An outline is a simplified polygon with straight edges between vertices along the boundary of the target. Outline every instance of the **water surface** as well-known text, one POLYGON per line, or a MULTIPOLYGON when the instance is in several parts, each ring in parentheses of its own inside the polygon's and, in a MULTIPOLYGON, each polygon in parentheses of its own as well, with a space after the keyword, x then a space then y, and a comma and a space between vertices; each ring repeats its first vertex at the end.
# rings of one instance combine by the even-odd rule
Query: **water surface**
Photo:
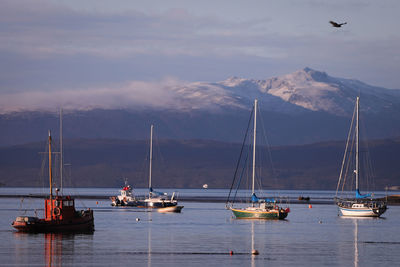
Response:
POLYGON ((108 200, 77 200, 75 204, 81 208, 88 207, 94 210, 96 232, 92 234, 30 234, 16 233, 11 226, 12 219, 23 213, 32 214, 36 211, 42 217, 43 200, 34 198, 25 198, 21 204, 20 198, 0 198, 0 265, 29 266, 117 266, 125 265, 134 266, 264 266, 269 265, 294 266, 396 266, 400 261, 400 246, 399 233, 400 207, 394 206, 389 208, 382 219, 369 218, 365 219, 343 218, 337 216, 337 208, 333 205, 313 205, 311 209, 307 204, 290 204, 291 212, 285 221, 257 221, 233 219, 230 211, 225 209, 224 203, 211 203, 181 202, 185 207, 180 214, 164 214, 131 208, 111 207, 108 200), (257 249, 260 254, 256 256, 250 255, 251 249, 257 249), (234 255, 229 255, 229 251, 233 251, 234 255))

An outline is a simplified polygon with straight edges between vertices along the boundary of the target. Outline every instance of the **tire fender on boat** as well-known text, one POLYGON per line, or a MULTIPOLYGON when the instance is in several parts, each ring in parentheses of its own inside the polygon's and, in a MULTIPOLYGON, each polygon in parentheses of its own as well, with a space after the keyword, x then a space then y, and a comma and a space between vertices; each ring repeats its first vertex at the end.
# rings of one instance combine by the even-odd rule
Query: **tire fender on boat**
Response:
POLYGON ((62 215, 61 214, 61 209, 59 207, 55 207, 53 210, 53 214, 56 216, 62 215))

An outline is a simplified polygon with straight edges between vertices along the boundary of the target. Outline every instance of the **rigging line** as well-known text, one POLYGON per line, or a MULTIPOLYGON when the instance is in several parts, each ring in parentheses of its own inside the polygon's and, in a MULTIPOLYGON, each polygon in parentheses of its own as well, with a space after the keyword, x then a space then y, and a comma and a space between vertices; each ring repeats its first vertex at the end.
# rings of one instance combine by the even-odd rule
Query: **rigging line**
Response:
POLYGON ((149 165, 150 152, 148 148, 150 145, 150 139, 145 139, 144 142, 144 150, 147 151, 143 154, 145 155, 143 159, 142 164, 141 170, 139 174, 139 176, 141 176, 145 178, 144 182, 145 186, 145 188, 148 188, 148 184, 149 168, 148 163, 149 165))
POLYGON ((341 168, 338 182, 336 192, 336 198, 338 193, 338 192, 340 184, 342 177, 343 169, 345 162, 347 154, 348 146, 350 138, 350 136, 352 132, 354 120, 356 112, 356 108, 355 106, 353 113, 352 119, 349 131, 346 143, 345 151, 343 159, 341 168))
MULTIPOLYGON (((41 193, 44 194, 45 182, 45 175, 44 175, 46 164, 47 163, 45 158, 45 154, 41 154, 41 168, 39 173, 39 177, 41 185, 41 193)), ((45 151, 47 149, 46 147, 45 151)))
POLYGON ((363 136, 362 141, 363 139, 363 144, 365 148, 364 159, 363 157, 364 165, 364 177, 367 179, 363 180, 366 182, 367 186, 367 191, 374 190, 375 188, 375 182, 374 178, 375 178, 374 164, 372 164, 372 158, 370 152, 368 141, 369 139, 367 135, 368 132, 366 128, 366 124, 363 122, 366 120, 362 120, 364 116, 363 115, 361 119, 360 119, 363 136))
MULTIPOLYGON (((275 167, 273 163, 272 157, 271 146, 266 133, 265 127, 264 120, 261 112, 259 108, 258 112, 260 119, 263 132, 264 141, 265 141, 267 147, 268 157, 270 164, 272 172, 272 177, 273 175, 275 185, 277 185, 278 181, 277 180, 277 175, 275 167)), ((280 194, 279 192, 278 190, 278 194, 280 194)))
MULTIPOLYGON (((262 179, 260 178, 256 180, 257 185, 258 189, 258 191, 257 189, 259 195, 263 195, 262 179)), ((262 170, 261 166, 258 166, 258 168, 256 168, 257 177, 262 177, 262 170)))
POLYGON ((237 185, 234 196, 232 202, 235 202, 238 190, 240 186, 243 175, 244 174, 246 169, 247 163, 249 156, 250 152, 249 154, 249 150, 248 148, 244 163, 244 165, 241 172, 238 183, 237 184, 237 185))
POLYGON ((153 173, 152 177, 156 177, 158 176, 153 174, 164 174, 165 176, 167 175, 166 170, 167 172, 167 166, 166 161, 161 152, 161 145, 160 140, 157 134, 156 135, 156 131, 153 131, 153 152, 155 147, 156 148, 156 152, 157 153, 153 154, 152 162, 153 160, 152 169, 153 169, 152 172, 153 173), (154 164, 155 161, 158 164, 154 164), (159 157, 159 161, 158 159, 159 157))
MULTIPOLYGON (((355 168, 354 167, 355 164, 351 159, 355 160, 353 158, 355 143, 356 141, 355 132, 354 130, 352 133, 351 140, 353 141, 351 142, 349 156, 348 154, 346 165, 346 170, 342 184, 342 193, 343 193, 347 178, 349 174, 349 170, 351 167, 354 171, 355 168)), ((352 191, 352 184, 350 184, 350 186, 349 190, 352 191)))
POLYGON ((373 191, 375 191, 376 187, 375 180, 376 175, 374 166, 376 166, 373 163, 373 158, 371 156, 368 145, 367 146, 367 161, 368 171, 370 179, 371 186, 370 190, 373 191))
POLYGON ((243 141, 241 149, 238 160, 236 166, 234 174, 234 176, 230 189, 227 200, 226 201, 226 205, 229 201, 232 189, 235 183, 237 173, 240 163, 243 151, 247 138, 249 130, 251 123, 254 110, 254 106, 250 114, 250 117, 248 123, 247 128, 243 141))
POLYGON ((72 177, 72 168, 70 163, 69 166, 69 171, 68 176, 70 176, 66 179, 68 179, 71 186, 68 193, 70 193, 67 195, 73 195, 75 200, 75 204, 77 203, 81 205, 84 209, 87 209, 87 207, 85 204, 85 203, 81 197, 80 199, 80 195, 76 189, 77 188, 77 184, 72 177))

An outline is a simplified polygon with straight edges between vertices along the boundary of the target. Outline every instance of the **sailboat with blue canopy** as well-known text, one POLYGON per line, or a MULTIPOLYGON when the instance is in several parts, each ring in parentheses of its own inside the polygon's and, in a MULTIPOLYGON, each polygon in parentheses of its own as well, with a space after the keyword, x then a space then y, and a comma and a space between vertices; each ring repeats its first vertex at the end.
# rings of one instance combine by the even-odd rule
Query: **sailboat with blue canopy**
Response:
MULTIPOLYGON (((240 182, 243 176, 244 168, 242 169, 234 196, 231 203, 230 198, 233 186, 235 182, 235 177, 230 191, 228 197, 226 205, 228 209, 232 210, 234 216, 238 219, 285 219, 290 211, 290 208, 283 208, 278 205, 277 201, 273 198, 265 198, 265 199, 257 197, 255 190, 255 181, 256 153, 256 144, 257 122, 257 98, 254 102, 254 115, 253 119, 254 125, 253 131, 252 172, 252 189, 250 201, 249 206, 243 208, 237 207, 233 207, 238 189, 239 189, 240 182)), ((249 126, 245 136, 245 140, 246 139, 249 128, 249 126)), ((239 160, 238 162, 239 164, 242 153, 240 153, 239 160)), ((248 157, 247 155, 244 161, 247 162, 248 157)), ((238 167, 236 168, 235 175, 236 176, 238 167)), ((245 141, 243 143, 242 150, 245 143, 245 141)), ((249 123, 250 126, 250 120, 249 123)))
POLYGON ((338 183, 337 185, 335 202, 339 209, 340 215, 344 216, 361 217, 379 217, 387 210, 387 202, 383 199, 374 199, 372 193, 362 194, 360 191, 359 177, 360 172, 359 145, 359 97, 357 96, 355 108, 348 136, 338 183), (342 187, 342 196, 345 187, 348 170, 350 167, 352 159, 349 155, 353 149, 352 144, 355 144, 355 169, 353 173, 355 174, 355 196, 351 198, 342 197, 338 197, 339 188, 342 187), (354 118, 356 119, 356 124, 354 125, 354 118), (356 131, 352 131, 354 127, 356 131), (351 143, 349 140, 353 139, 351 143))

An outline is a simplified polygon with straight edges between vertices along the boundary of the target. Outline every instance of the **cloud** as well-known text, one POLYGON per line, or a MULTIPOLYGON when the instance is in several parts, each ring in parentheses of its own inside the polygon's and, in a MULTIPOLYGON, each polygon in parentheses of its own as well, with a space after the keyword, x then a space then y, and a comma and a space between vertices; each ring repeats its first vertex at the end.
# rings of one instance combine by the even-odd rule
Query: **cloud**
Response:
POLYGON ((187 81, 217 81, 233 75, 252 78, 262 78, 289 73, 306 65, 345 77, 361 79, 382 86, 398 88, 400 81, 394 69, 398 68, 398 60, 394 55, 400 42, 396 28, 397 16, 388 11, 396 12, 398 4, 392 1, 393 7, 385 9, 373 1, 356 0, 353 4, 343 0, 333 3, 320 0, 299 1, 256 1, 252 4, 226 1, 217 2, 190 2, 172 1, 173 5, 162 1, 149 4, 126 1, 115 3, 104 1, 81 2, 77 1, 22 0, 3 0, 0 12, 0 93, 31 90, 41 92, 71 88, 107 88, 106 84, 127 83, 132 80, 159 80, 166 76, 172 76, 187 81), (341 31, 329 27, 328 21, 333 13, 352 20, 341 31), (384 39, 385 47, 377 45, 375 41, 384 39), (382 15, 377 16, 376 6, 382 15), (182 8, 169 8, 174 5, 182 8))
MULTIPOLYGON (((219 54, 221 50, 228 51, 239 43, 243 41, 243 34, 251 34, 258 31, 269 19, 251 19, 238 22, 227 21, 213 16, 198 16, 183 9, 170 9, 161 13, 144 13, 139 11, 131 10, 121 13, 108 13, 81 11, 70 9, 49 1, 6 1, 0 12, 0 50, 20 53, 33 58, 45 58, 60 55, 74 55, 79 54, 118 58, 131 57, 137 55, 148 55, 156 53, 162 55, 181 55, 200 56, 206 54, 219 54)), ((232 51, 237 53, 237 49, 232 51)))
POLYGON ((114 85, 102 88, 88 88, 71 90, 23 92, 3 94, 0 99, 0 113, 5 113, 34 110, 53 111, 61 107, 65 109, 82 110, 86 110, 98 108, 112 109, 127 108, 137 109, 148 108, 160 108, 158 109, 173 108, 176 104, 177 94, 172 90, 179 85, 184 84, 183 82, 173 78, 166 78, 158 82, 133 81, 119 85, 114 85))

